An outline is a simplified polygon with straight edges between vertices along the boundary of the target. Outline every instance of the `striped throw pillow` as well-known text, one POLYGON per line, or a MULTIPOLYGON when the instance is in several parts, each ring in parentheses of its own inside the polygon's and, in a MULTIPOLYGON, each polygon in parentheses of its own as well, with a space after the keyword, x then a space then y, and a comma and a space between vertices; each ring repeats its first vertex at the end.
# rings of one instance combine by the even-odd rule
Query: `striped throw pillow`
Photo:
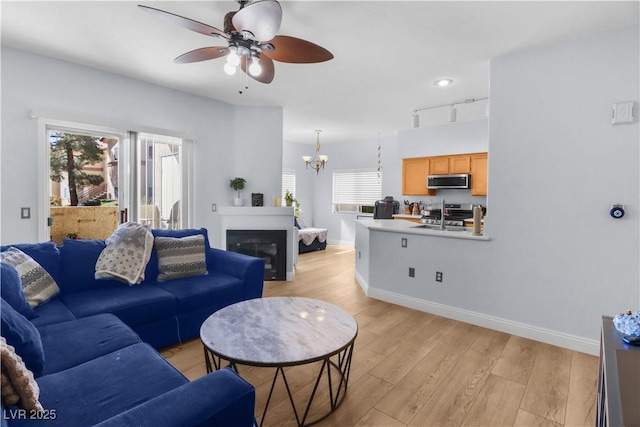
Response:
POLYGON ((160 273, 157 279, 159 281, 165 281, 173 279, 207 274, 204 239, 204 235, 195 235, 180 238, 166 237, 155 237, 154 246, 158 256, 158 264, 160 273))
POLYGON ((0 253, 0 257, 3 262, 13 265, 19 273, 23 288, 25 299, 30 306, 34 307, 47 301, 58 293, 60 290, 56 282, 46 270, 31 257, 15 247, 10 247, 5 251, 0 253))

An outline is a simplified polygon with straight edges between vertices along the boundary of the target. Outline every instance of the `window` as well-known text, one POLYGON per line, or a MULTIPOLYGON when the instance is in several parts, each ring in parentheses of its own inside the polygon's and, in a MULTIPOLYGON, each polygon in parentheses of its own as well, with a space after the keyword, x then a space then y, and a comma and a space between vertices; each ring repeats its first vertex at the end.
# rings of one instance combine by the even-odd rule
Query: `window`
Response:
POLYGON ((296 178, 295 171, 290 169, 283 169, 282 176, 282 195, 281 193, 282 205, 286 204, 285 203, 285 195, 287 189, 296 197, 296 178))
POLYGON ((381 183, 382 177, 377 169, 360 169, 358 170, 351 170, 333 171, 333 178, 332 207, 334 213, 372 213, 375 201, 382 199, 382 192, 381 183))

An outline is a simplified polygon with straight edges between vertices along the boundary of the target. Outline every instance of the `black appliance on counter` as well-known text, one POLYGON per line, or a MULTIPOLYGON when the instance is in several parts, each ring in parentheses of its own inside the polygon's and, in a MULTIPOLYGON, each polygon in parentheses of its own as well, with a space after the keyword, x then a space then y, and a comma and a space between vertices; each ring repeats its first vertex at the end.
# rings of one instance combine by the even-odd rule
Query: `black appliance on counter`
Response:
POLYGON ((394 200, 392 196, 387 196, 382 200, 376 201, 374 209, 374 219, 393 219, 393 215, 399 213, 399 202, 394 200))
MULTIPOLYGON (((469 204, 445 203, 445 225, 452 226, 464 226, 464 219, 473 219, 473 205, 469 204)), ((440 225, 442 216, 442 209, 432 209, 427 214, 423 215, 422 220, 423 223, 435 225, 440 225)), ((483 216, 486 212, 486 208, 483 206, 483 216)))

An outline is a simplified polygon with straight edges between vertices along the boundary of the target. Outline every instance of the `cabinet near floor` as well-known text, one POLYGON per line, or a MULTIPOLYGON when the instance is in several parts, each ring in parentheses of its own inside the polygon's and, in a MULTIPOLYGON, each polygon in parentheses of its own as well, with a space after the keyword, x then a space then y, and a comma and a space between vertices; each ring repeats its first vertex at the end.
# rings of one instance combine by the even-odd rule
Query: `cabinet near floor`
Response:
POLYGON ((430 190, 426 188, 426 179, 428 175, 461 174, 467 173, 471 174, 471 195, 476 196, 487 196, 487 172, 488 154, 486 153, 477 153, 442 156, 407 158, 403 159, 402 174, 402 195, 435 195, 437 190, 430 190))

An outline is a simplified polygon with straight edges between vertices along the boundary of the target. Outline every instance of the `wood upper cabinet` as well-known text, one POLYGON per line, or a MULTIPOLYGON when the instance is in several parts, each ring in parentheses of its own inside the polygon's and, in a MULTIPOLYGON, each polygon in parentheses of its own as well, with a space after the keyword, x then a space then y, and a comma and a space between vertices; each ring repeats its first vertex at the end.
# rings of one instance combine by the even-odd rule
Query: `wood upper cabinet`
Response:
POLYGON ((470 173, 471 167, 471 156, 467 155, 458 155, 454 156, 449 156, 449 174, 461 174, 470 173))
POLYGON ((471 196, 487 196, 487 181, 488 159, 487 153, 478 153, 470 156, 471 184, 471 196))
POLYGON ((461 174, 470 173, 470 155, 453 155, 451 156, 439 156, 430 158, 430 175, 456 174, 461 174))
POLYGON ((439 157, 430 157, 429 162, 430 167, 429 174, 434 175, 440 175, 449 173, 449 156, 441 156, 439 157))
POLYGON ((434 195, 436 191, 426 189, 426 180, 429 173, 429 157, 422 157, 420 158, 407 158, 402 160, 402 195, 434 195))

